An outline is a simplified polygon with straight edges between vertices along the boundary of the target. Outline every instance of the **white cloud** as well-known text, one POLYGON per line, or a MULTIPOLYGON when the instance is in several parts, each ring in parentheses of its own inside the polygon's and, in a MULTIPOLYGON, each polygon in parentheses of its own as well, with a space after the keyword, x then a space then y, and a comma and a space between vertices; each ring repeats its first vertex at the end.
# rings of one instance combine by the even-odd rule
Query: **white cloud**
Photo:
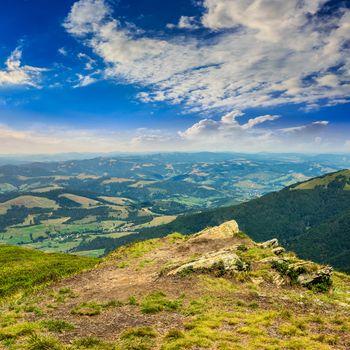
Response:
MULTIPOLYGON (((290 0, 286 1, 272 0, 205 0, 204 5, 206 12, 202 19, 203 25, 211 29, 219 29, 234 28, 238 26, 242 26, 248 29, 253 30, 258 38, 264 41, 270 41, 275 42, 288 39, 289 44, 295 43, 296 38, 291 35, 296 33, 309 22, 309 16, 315 14, 327 0, 290 0)), ((303 28, 307 31, 311 28, 303 28)), ((305 43, 305 38, 301 41, 305 43)))
POLYGON ((341 138, 332 141, 324 132, 329 125, 329 121, 318 121, 308 124, 286 128, 277 128, 272 124, 263 125, 264 123, 277 120, 280 116, 272 115, 265 115, 252 118, 244 123, 240 123, 236 120, 245 115, 239 111, 234 111, 225 115, 218 121, 206 118, 194 124, 179 134, 183 141, 187 142, 187 146, 194 149, 217 150, 229 150, 253 152, 265 151, 276 152, 288 152, 292 151, 301 152, 311 151, 315 152, 330 151, 338 150, 343 148, 342 142, 345 141, 341 138))
POLYGON ((17 48, 11 54, 8 58, 5 63, 6 68, 4 70, 0 70, 0 86, 3 85, 9 86, 24 85, 35 87, 38 87, 38 84, 41 77, 41 73, 47 69, 34 67, 26 65, 22 65, 21 61, 22 51, 17 48))
POLYGON ((77 57, 82 60, 84 60, 86 61, 85 66, 85 70, 92 70, 94 67, 96 63, 91 57, 84 53, 78 53, 77 57))
POLYGON ((167 28, 172 29, 176 28, 183 29, 190 29, 188 30, 198 29, 199 27, 199 26, 195 17, 191 16, 181 16, 179 20, 178 24, 174 25, 175 24, 169 24, 168 23, 167 28))
POLYGON ((299 126, 286 128, 280 129, 281 132, 287 134, 293 134, 294 136, 298 134, 301 135, 308 135, 312 134, 317 133, 324 130, 329 124, 329 121, 317 121, 310 124, 299 126))
POLYGON ((98 29, 104 19, 108 16, 110 12, 109 8, 104 0, 84 0, 82 1, 78 1, 73 5, 69 14, 64 24, 67 31, 74 35, 81 36, 91 33, 98 29))
MULTIPOLYGON (((170 103, 182 103, 192 111, 208 111, 214 109, 230 110, 272 106, 290 103, 316 105, 348 100, 350 85, 350 53, 346 43, 350 35, 350 11, 345 9, 338 11, 331 16, 318 18, 317 13, 326 0, 290 0, 286 1, 268 0, 206 0, 204 4, 206 9, 202 19, 203 24, 211 30, 221 29, 210 39, 201 39, 177 36, 167 39, 162 39, 143 32, 130 25, 123 26, 119 20, 112 18, 112 12, 104 0, 80 0, 74 4, 64 24, 69 33, 83 39, 83 43, 91 47, 106 63, 105 77, 130 84, 137 84, 149 88, 137 96, 144 101, 166 101, 170 103)), ((182 20, 182 24, 186 25, 188 18, 182 20)))
POLYGON ((164 151, 228 151, 251 152, 267 151, 274 152, 315 152, 350 151, 350 140, 336 135, 332 136, 324 132, 328 126, 327 121, 320 121, 287 129, 278 129, 274 123, 266 123, 275 120, 279 117, 269 115, 256 117, 244 122, 238 122, 240 118, 246 120, 244 114, 238 111, 234 111, 225 115, 219 120, 203 119, 181 132, 159 129, 154 130, 145 128, 134 130, 120 130, 106 126, 92 129, 75 129, 71 127, 43 125, 37 125, 25 130, 15 128, 0 124, 0 141, 2 154, 30 153, 93 152, 104 152, 123 151, 127 152, 164 151))
POLYGON ((63 56, 67 56, 68 54, 67 50, 65 49, 67 48, 62 47, 58 49, 58 53, 62 55, 63 56))
POLYGON ((96 78, 91 75, 86 75, 78 74, 77 73, 78 81, 73 87, 75 88, 84 87, 92 84, 96 82, 97 80, 96 78))
POLYGON ((268 129, 260 128, 256 128, 257 125, 262 124, 269 121, 273 121, 279 118, 279 116, 270 115, 266 115, 253 118, 250 119, 245 123, 240 124, 237 120, 238 117, 242 117, 244 114, 239 111, 234 111, 225 115, 218 121, 206 118, 201 120, 193 125, 183 132, 179 132, 179 134, 183 139, 198 142, 207 142, 221 146, 226 144, 227 145, 238 144, 243 141, 246 142, 254 142, 254 145, 259 139, 259 143, 263 139, 268 140, 273 133, 268 129))

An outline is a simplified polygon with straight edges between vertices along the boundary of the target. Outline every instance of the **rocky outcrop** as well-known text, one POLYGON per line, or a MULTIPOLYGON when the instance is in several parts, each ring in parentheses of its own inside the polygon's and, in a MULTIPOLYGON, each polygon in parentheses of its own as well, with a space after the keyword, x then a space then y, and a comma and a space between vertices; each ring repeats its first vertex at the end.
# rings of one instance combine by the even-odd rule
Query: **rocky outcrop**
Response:
POLYGON ((276 239, 269 240, 265 242, 261 243, 257 243, 258 247, 265 249, 272 249, 272 252, 276 255, 280 255, 284 253, 285 251, 285 249, 279 245, 278 239, 274 238, 276 239))
POLYGON ((286 250, 282 247, 277 247, 273 249, 272 248, 272 252, 276 255, 280 255, 284 253, 285 251, 286 250))
POLYGON ((276 239, 272 239, 262 243, 258 243, 258 245, 259 247, 264 249, 271 248, 275 248, 279 247, 278 239, 274 238, 276 239))
POLYGON ((333 271, 332 267, 328 266, 325 266, 312 273, 304 273, 300 275, 299 275, 297 280, 299 284, 305 287, 310 288, 316 287, 317 288, 323 288, 328 289, 328 287, 332 284, 331 279, 333 271))
POLYGON ((195 271, 203 272, 207 271, 208 272, 212 271, 221 273, 222 275, 226 273, 249 270, 249 265, 242 261, 236 253, 234 253, 232 249, 223 249, 218 251, 206 254, 188 263, 182 265, 174 269, 168 273, 169 276, 174 275, 178 275, 185 274, 189 272, 197 272, 195 271))
POLYGON ((311 289, 315 289, 321 291, 325 291, 329 289, 332 284, 332 278, 331 280, 333 269, 329 266, 320 266, 311 262, 302 261, 294 262, 288 259, 276 259, 272 261, 272 267, 280 273, 280 276, 287 280, 292 284, 298 284, 304 287, 311 289))
POLYGON ((236 221, 235 220, 231 220, 231 221, 226 222, 218 226, 206 229, 194 235, 193 236, 190 240, 190 241, 194 242, 202 240, 209 240, 224 239, 231 238, 236 234, 240 232, 239 227, 236 221))

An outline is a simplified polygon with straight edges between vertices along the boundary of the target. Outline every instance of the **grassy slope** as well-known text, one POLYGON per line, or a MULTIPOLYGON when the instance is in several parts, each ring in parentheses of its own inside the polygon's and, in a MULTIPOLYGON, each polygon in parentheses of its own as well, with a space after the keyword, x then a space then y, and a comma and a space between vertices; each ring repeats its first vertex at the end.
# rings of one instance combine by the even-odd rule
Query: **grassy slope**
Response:
POLYGON ((29 249, 4 245, 0 245, 0 298, 9 296, 19 291, 24 292, 46 283, 54 281, 94 266, 98 260, 96 259, 64 254, 49 254, 29 249))
MULTIPOLYGON (((187 238, 176 235, 160 240, 147 241, 120 248, 95 269, 55 284, 52 289, 23 299, 15 304, 0 308, 0 349, 12 350, 184 350, 205 349, 228 350, 348 350, 350 345, 350 329, 349 306, 350 278, 338 272, 334 278, 334 286, 329 293, 318 293, 293 285, 277 286, 272 282, 276 273, 264 259, 275 256, 271 250, 258 248, 249 238, 237 233, 230 238, 187 238), (173 278, 166 274, 176 262, 186 262, 197 256, 229 246, 234 248, 243 260, 251 262, 251 271, 218 276, 217 272, 190 273, 173 278)), ((285 253, 286 258, 294 259, 293 254, 285 253)))

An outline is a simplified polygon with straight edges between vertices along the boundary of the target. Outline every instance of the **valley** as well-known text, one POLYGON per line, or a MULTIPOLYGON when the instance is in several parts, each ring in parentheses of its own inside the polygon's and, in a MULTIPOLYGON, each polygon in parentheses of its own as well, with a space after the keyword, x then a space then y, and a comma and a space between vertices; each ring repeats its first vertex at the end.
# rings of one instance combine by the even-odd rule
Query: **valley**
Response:
POLYGON ((350 158, 345 156, 266 155, 262 154, 250 155, 223 153, 171 153, 162 154, 137 155, 54 162, 42 162, 4 165, 0 167, 0 243, 4 244, 19 245, 49 252, 71 252, 91 256, 102 256, 108 247, 113 247, 116 241, 125 242, 137 240, 140 232, 149 232, 150 238, 155 231, 154 227, 170 224, 179 217, 219 207, 239 204, 284 187, 350 165, 350 158))

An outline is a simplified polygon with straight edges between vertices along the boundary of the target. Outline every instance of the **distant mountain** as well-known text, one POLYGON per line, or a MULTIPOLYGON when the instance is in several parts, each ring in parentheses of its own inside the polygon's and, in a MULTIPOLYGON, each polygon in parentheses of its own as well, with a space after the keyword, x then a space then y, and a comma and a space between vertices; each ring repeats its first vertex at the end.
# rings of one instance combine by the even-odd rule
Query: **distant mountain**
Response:
MULTIPOLYGON (((196 232, 206 227, 217 225, 233 218, 239 222, 241 228, 255 240, 260 241, 277 237, 283 245, 292 250, 296 251, 301 258, 310 259, 322 263, 328 263, 343 271, 350 272, 350 169, 337 172, 332 173, 290 186, 278 192, 271 193, 242 204, 212 210, 193 215, 181 216, 171 223, 157 228, 158 235, 165 235, 175 231, 186 234, 196 232)), ((146 229, 141 232, 141 236, 147 236, 151 231, 146 229)))

